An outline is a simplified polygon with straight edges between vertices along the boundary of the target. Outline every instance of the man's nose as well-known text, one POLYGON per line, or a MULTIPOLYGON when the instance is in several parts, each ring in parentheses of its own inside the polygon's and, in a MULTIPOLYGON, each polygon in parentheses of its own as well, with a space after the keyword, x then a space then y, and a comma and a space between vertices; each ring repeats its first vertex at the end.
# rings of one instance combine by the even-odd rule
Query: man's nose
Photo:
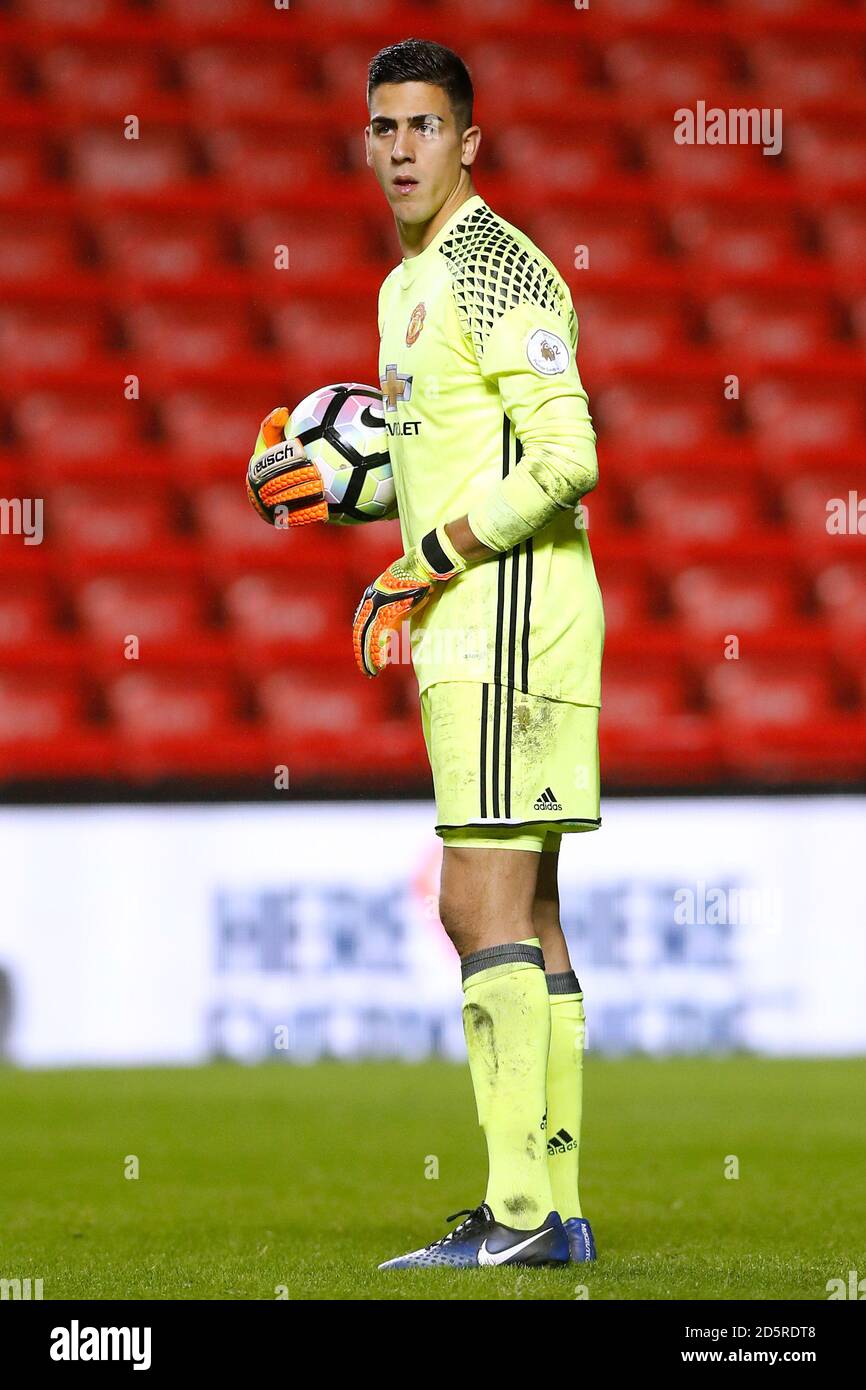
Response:
POLYGON ((413 153, 408 131, 398 131, 395 134, 394 142, 392 148, 392 159, 398 161, 413 157, 413 153))

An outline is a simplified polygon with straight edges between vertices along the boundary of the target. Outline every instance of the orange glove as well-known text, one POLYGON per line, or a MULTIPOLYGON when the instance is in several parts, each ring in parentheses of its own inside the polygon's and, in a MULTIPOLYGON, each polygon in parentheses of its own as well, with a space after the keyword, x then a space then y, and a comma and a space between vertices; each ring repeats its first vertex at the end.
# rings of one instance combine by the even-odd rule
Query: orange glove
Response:
POLYGON ((358 670, 369 678, 378 675, 389 662, 390 644, 406 617, 427 603, 436 586, 463 572, 467 567, 445 531, 443 525, 423 537, 420 543, 394 562, 366 588, 356 609, 353 624, 353 647, 358 670))
POLYGON ((306 458, 300 439, 286 439, 283 432, 291 414, 286 407, 279 407, 269 413, 262 422, 254 451, 248 466, 246 484, 248 498, 255 511, 265 520, 278 527, 294 527, 328 519, 328 506, 325 499, 323 479, 316 465, 306 458))

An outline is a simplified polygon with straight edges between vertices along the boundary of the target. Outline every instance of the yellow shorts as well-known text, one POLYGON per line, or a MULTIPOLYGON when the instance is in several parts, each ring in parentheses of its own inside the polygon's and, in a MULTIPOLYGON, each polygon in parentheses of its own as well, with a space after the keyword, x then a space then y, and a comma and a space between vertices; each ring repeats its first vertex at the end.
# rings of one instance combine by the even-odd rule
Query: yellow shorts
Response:
POLYGON ((442 682, 429 686, 421 695, 422 724, 434 781, 437 812, 436 831, 448 845, 523 849, 538 852, 557 848, 562 834, 598 829, 600 822, 598 734, 598 708, 531 695, 508 687, 470 682, 442 682))

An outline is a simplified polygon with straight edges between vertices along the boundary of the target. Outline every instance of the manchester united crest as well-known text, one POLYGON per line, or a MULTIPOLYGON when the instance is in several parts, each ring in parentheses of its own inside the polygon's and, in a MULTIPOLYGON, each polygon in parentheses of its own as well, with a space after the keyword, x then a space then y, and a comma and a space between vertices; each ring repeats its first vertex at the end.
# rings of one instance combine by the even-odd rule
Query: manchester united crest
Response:
POLYGON ((423 302, 419 302, 413 310, 408 325, 405 339, 407 346, 412 346, 418 338, 423 327, 426 314, 426 307, 423 302))

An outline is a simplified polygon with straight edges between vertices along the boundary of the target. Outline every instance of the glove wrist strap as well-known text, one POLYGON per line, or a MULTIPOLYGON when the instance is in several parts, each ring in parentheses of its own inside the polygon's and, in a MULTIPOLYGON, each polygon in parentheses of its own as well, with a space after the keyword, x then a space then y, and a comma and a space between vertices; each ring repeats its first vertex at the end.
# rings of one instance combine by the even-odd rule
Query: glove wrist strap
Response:
POLYGON ((450 579, 466 569, 466 562, 459 554, 448 537, 444 525, 440 525, 425 535, 420 541, 419 548, 422 557, 435 579, 442 580, 450 579))

